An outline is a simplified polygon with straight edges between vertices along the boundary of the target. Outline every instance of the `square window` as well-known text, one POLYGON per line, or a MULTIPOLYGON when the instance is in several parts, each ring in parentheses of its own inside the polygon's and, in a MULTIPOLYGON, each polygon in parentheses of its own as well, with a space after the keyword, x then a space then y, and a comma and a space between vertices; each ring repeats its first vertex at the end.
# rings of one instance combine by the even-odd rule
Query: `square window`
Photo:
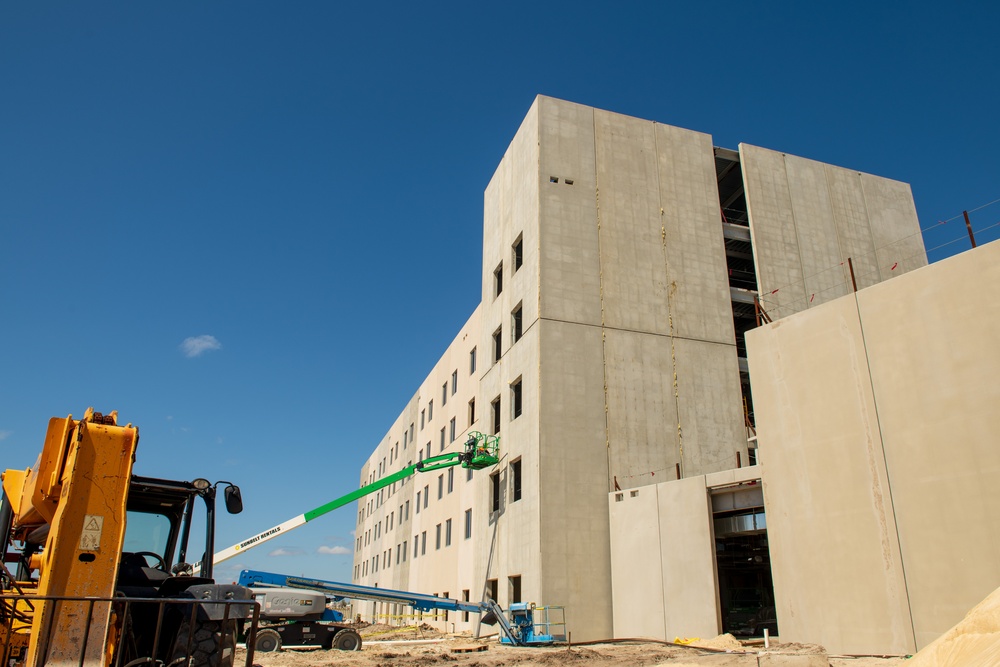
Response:
POLYGON ((519 235, 512 247, 512 272, 516 272, 523 264, 523 235, 519 235))

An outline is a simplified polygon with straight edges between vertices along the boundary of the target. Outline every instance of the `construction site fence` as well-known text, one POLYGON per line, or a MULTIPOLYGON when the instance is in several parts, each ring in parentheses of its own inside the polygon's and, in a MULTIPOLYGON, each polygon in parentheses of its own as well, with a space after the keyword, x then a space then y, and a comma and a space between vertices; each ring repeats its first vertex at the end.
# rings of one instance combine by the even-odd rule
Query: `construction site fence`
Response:
MULTIPOLYGON (((83 611, 86 617, 85 630, 78 643, 79 652, 76 663, 80 667, 91 663, 94 655, 114 656, 107 667, 132 667, 165 663, 157 657, 180 647, 170 645, 174 638, 163 636, 165 618, 172 613, 175 619, 186 619, 192 628, 197 626, 199 607, 214 604, 214 611, 223 606, 221 627, 226 628, 232 621, 241 624, 246 643, 245 667, 252 667, 260 607, 255 600, 198 600, 191 598, 152 598, 47 596, 9 593, 0 596, 0 665, 13 667, 25 664, 29 642, 40 642, 42 646, 48 646, 59 624, 53 622, 43 636, 31 638, 32 616, 38 601, 54 601, 53 619, 69 612, 68 605, 76 606, 75 612, 83 611), (143 610, 146 617, 155 609, 156 620, 148 655, 138 655, 134 652, 132 613, 137 605, 149 605, 143 610), (114 629, 117 637, 112 651, 106 650, 104 632, 91 634, 92 620, 100 614, 107 614, 110 608, 112 622, 106 627, 114 629)), ((184 652, 184 659, 171 662, 171 667, 190 667, 195 633, 190 632, 184 652)), ((69 665, 74 664, 64 660, 60 664, 69 665)))

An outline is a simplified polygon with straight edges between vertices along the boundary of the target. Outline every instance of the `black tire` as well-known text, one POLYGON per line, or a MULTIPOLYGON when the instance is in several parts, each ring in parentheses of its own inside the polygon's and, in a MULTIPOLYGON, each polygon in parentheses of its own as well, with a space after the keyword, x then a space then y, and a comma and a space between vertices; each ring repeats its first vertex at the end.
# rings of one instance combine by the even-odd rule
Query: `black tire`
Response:
POLYGON ((362 638, 355 630, 345 629, 336 633, 333 639, 332 646, 338 650, 349 651, 360 651, 362 646, 362 638))
POLYGON ((190 617, 181 622, 171 653, 170 664, 182 667, 233 667, 234 663, 237 631, 235 620, 222 621, 196 620, 192 623, 190 617))
POLYGON ((268 628, 264 628, 257 631, 254 647, 256 652, 276 652, 281 650, 282 644, 280 634, 275 630, 268 628))

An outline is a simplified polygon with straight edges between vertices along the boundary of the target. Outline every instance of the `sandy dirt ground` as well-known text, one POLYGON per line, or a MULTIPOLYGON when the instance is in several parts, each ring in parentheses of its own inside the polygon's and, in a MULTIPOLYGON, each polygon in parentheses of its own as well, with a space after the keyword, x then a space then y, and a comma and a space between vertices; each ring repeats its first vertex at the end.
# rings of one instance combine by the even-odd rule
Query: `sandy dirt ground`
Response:
MULTIPOLYGON (((285 649, 279 652, 254 654, 254 664, 265 667, 429 667, 437 665, 452 667, 518 667, 572 665, 578 667, 641 667, 662 665, 666 667, 754 667, 767 661, 758 654, 764 651, 762 642, 742 643, 729 635, 697 642, 698 646, 680 646, 648 641, 623 641, 583 645, 523 648, 500 645, 495 638, 479 639, 458 635, 443 635, 428 627, 403 629, 384 626, 371 626, 361 629, 364 644, 360 652, 313 649, 285 649)), ((904 664, 904 658, 827 656, 824 664, 825 650, 819 646, 772 641, 769 652, 814 657, 809 666, 827 664, 836 667, 890 667, 904 664)), ((237 664, 241 664, 246 655, 240 653, 237 664)))

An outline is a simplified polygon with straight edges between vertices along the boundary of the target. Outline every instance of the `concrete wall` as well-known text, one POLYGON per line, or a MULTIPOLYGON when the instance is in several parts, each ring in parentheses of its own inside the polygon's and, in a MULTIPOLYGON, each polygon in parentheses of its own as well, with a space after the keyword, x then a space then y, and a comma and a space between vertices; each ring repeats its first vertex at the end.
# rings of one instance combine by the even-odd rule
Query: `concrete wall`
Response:
POLYGON ((758 467, 748 467, 614 492, 608 495, 610 519, 614 618, 614 637, 644 637, 670 641, 677 637, 714 637, 721 631, 712 508, 713 492, 725 494, 714 497, 723 504, 730 494, 728 490, 758 479, 758 467))
POLYGON ((995 511, 1000 507, 1000 489, 994 482, 1000 467, 993 451, 999 426, 1000 350, 996 344, 1000 313, 994 287, 1000 279, 1000 243, 994 243, 747 333, 747 340, 756 411, 778 619, 783 639, 821 643, 835 653, 913 653, 959 621, 965 612, 1000 584, 1000 538, 995 511))
POLYGON ((852 286, 847 260, 851 258, 859 290, 927 264, 910 185, 741 143, 740 153, 759 288, 764 309, 775 319, 816 306, 851 292, 852 286))

